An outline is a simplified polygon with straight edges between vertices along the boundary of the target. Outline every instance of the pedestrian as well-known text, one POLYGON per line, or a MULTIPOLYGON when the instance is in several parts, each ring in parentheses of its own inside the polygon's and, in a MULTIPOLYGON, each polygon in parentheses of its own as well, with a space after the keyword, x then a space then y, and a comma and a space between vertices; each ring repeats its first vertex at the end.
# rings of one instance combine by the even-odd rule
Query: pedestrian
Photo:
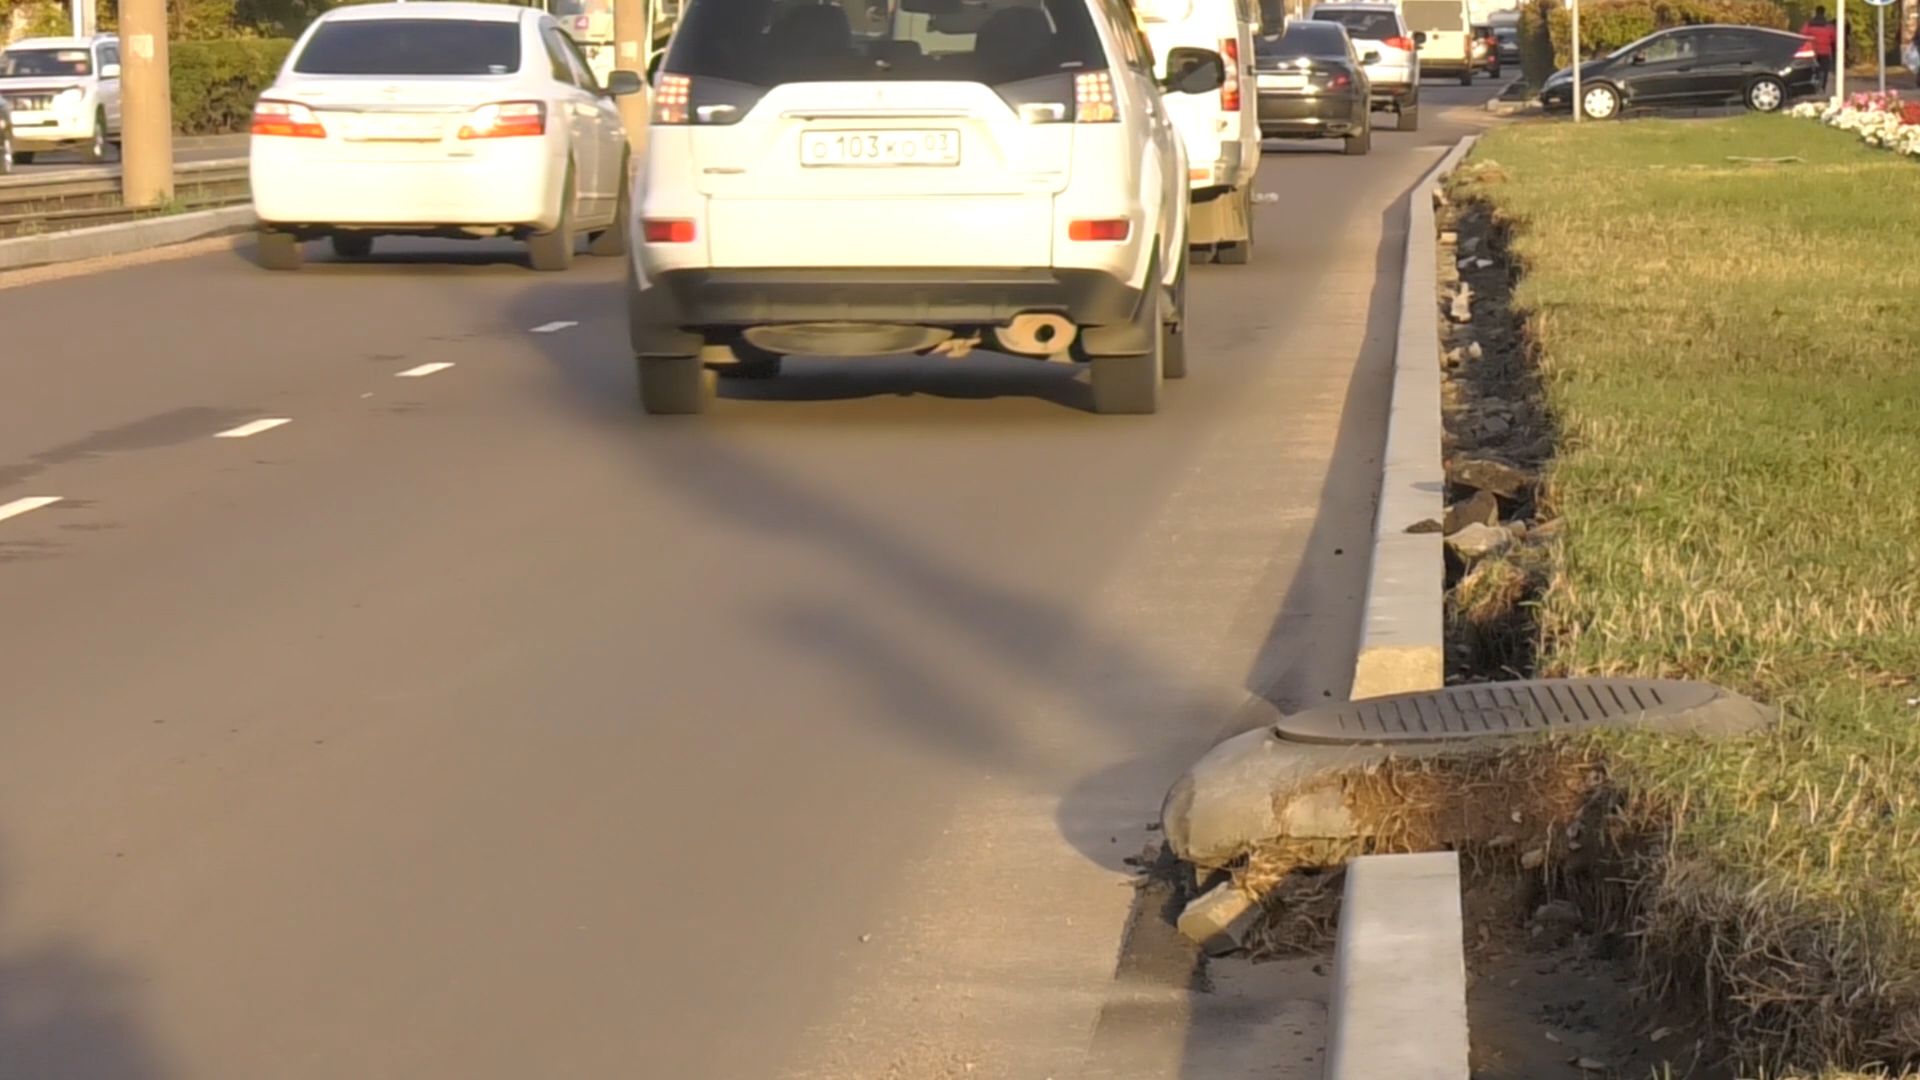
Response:
POLYGON ((1812 42, 1817 62, 1821 74, 1823 94, 1830 87, 1835 71, 1835 48, 1837 40, 1837 32, 1829 20, 1824 6, 1818 6, 1799 32, 1812 42))

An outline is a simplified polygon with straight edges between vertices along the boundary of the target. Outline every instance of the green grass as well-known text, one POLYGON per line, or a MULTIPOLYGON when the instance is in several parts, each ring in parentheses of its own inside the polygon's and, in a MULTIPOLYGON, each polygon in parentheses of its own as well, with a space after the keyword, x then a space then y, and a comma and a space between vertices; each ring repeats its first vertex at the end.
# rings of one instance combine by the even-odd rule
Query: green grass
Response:
POLYGON ((1512 248, 1526 272, 1514 298, 1537 341, 1548 401, 1563 434, 1545 498, 1568 524, 1560 562, 1539 610, 1543 674, 1651 674, 1709 679, 1784 706, 1791 722, 1761 742, 1710 748, 1627 738, 1610 747, 1615 777, 1671 838, 1641 884, 1642 955, 1653 977, 1706 1005, 1747 1063, 1814 1070, 1920 1060, 1920 707, 1920 531, 1920 165, 1802 120, 1745 118, 1728 121, 1517 125, 1488 136, 1456 187, 1491 202, 1512 227, 1512 248), (1728 157, 1799 157, 1798 164, 1740 165, 1728 157))

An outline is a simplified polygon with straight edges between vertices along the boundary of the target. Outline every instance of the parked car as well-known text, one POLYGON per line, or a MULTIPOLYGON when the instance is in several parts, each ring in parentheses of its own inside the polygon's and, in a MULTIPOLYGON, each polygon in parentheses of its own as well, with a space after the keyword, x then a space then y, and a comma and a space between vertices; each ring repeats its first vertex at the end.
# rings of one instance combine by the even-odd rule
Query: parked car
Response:
POLYGON ((12 172, 15 155, 10 108, 5 99, 0 97, 0 175, 6 175, 12 172))
POLYGON ((121 124, 120 56, 117 38, 110 36, 23 39, 0 51, 0 96, 5 98, 12 114, 15 161, 30 164, 40 152, 77 149, 88 162, 104 162, 119 140, 121 124))
POLYGON ((448 0, 434 3, 380 3, 336 8, 321 16, 297 41, 277 81, 262 94, 253 115, 249 169, 263 266, 282 271, 300 266, 302 241, 326 237, 340 257, 366 257, 380 236, 403 235, 466 238, 509 236, 526 242, 533 268, 550 272, 571 266, 579 234, 587 234, 593 254, 616 256, 626 252, 628 144, 614 97, 644 89, 637 72, 616 72, 605 90, 598 86, 577 46, 549 15, 528 7, 448 0))
POLYGON ((1467 0, 1404 0, 1400 8, 1419 50, 1422 75, 1456 78, 1461 86, 1471 86, 1476 71, 1472 46, 1476 39, 1471 22, 1467 0))
POLYGON ((1371 149, 1371 93, 1365 69, 1366 61, 1378 59, 1377 54, 1358 54, 1345 29, 1339 23, 1296 19, 1280 34, 1256 38, 1257 94, 1262 135, 1278 139, 1342 138, 1348 155, 1363 155, 1371 149))
POLYGON ((1137 5, 1148 41, 1156 55, 1156 76, 1167 77, 1166 57, 1176 48, 1193 47, 1219 51, 1226 67, 1225 81, 1215 94, 1170 96, 1164 106, 1186 144, 1192 212, 1190 242, 1196 259, 1237 265, 1250 262, 1253 245, 1254 179, 1260 164, 1260 131, 1250 90, 1254 70, 1253 33, 1260 16, 1253 0, 1143 0, 1137 5))
MULTIPOLYGON (((1601 119, 1620 116, 1627 108, 1669 105, 1712 105, 1740 102, 1756 112, 1774 112, 1795 99, 1821 94, 1822 79, 1811 41, 1793 33, 1746 26, 1707 25, 1661 30, 1582 66, 1582 105, 1586 116, 1601 119)), ((1572 111, 1571 69, 1564 69, 1547 79, 1540 98, 1546 111, 1572 111)))
POLYGON ((1144 33, 1125 5, 1097 0, 902 0, 870 23, 865 2, 789 5, 767 0, 690 0, 661 69, 637 215, 628 302, 641 405, 652 413, 696 413, 709 399, 702 363, 763 375, 776 373, 782 355, 849 357, 936 352, 963 356, 976 342, 1011 354, 1089 363, 1094 408, 1101 413, 1152 413, 1158 408, 1162 378, 1183 376, 1190 162, 1161 95, 1214 95, 1227 78, 1220 52, 1193 46, 1170 49, 1161 79, 1144 33))
POLYGON ((1419 107, 1420 59, 1414 39, 1397 5, 1383 2, 1343 2, 1317 4, 1309 13, 1310 20, 1336 23, 1344 27, 1356 50, 1364 57, 1376 53, 1380 59, 1365 65, 1374 108, 1395 113, 1397 130, 1410 131, 1418 129, 1419 107))

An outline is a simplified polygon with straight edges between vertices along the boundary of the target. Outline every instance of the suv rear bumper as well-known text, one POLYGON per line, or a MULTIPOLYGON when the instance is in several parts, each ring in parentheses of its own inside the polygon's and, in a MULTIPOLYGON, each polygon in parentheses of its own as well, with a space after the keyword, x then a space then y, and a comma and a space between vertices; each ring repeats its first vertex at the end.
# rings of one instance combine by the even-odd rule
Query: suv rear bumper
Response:
POLYGON ((633 350, 640 356, 693 356, 705 341, 705 330, 793 323, 886 323, 961 328, 1002 325, 1023 312, 1061 313, 1081 328, 1130 325, 1140 307, 1142 291, 1103 271, 1065 268, 1001 269, 972 268, 874 269, 795 269, 682 269, 655 274, 644 290, 629 279, 628 301, 633 350))

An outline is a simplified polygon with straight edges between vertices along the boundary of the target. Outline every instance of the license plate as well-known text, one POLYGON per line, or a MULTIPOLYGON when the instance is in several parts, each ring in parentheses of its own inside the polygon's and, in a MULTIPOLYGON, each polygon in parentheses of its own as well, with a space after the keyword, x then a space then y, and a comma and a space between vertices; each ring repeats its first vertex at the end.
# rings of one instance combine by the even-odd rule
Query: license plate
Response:
POLYGON ((438 141, 443 133, 443 120, 437 117, 398 115, 367 115, 348 119, 343 134, 346 139, 358 141, 438 141))
POLYGON ((811 130, 801 133, 801 165, 808 167, 956 166, 961 160, 960 132, 952 129, 896 129, 880 131, 854 130, 811 130))
POLYGON ((1291 90, 1304 89, 1308 83, 1305 75, 1258 75, 1257 80, 1257 86, 1262 89, 1285 90, 1291 90))

